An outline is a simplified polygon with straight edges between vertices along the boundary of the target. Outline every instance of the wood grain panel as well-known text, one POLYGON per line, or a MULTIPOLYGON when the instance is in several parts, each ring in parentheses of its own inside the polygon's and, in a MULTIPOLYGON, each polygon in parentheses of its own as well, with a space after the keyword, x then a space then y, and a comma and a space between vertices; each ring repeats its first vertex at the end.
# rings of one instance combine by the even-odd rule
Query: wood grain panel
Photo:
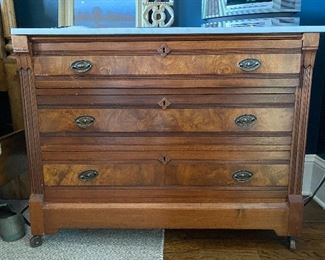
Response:
POLYGON ((42 96, 37 98, 38 105, 43 106, 49 106, 53 105, 62 107, 67 106, 76 106, 80 105, 93 106, 118 107, 132 106, 143 107, 150 107, 159 108, 159 102, 163 99, 167 99, 170 104, 168 108, 183 107, 191 107, 199 105, 210 106, 222 105, 227 106, 235 105, 240 106, 251 105, 268 106, 278 104, 286 105, 290 104, 294 105, 295 96, 292 94, 257 94, 231 95, 227 94, 223 95, 187 95, 185 93, 182 95, 158 95, 154 96, 146 95, 132 95, 128 96, 110 95, 83 95, 67 96, 63 95, 53 96, 42 96))
POLYGON ((127 144, 115 145, 91 144, 86 144, 82 143, 76 145, 70 144, 68 145, 64 144, 60 144, 42 145, 41 148, 43 152, 50 151, 77 151, 96 151, 100 152, 105 151, 121 151, 125 152, 130 151, 148 151, 146 152, 153 151, 198 151, 202 152, 207 151, 222 151, 220 150, 229 151, 290 151, 291 147, 290 145, 262 145, 264 146, 250 144, 246 145, 242 145, 234 144, 230 145, 212 144, 199 144, 177 145, 169 144, 155 145, 146 143, 143 145, 131 145, 127 144))
POLYGON ((114 38, 99 39, 93 42, 89 42, 76 38, 72 41, 68 39, 63 42, 45 42, 40 41, 33 44, 33 52, 37 55, 46 55, 55 54, 59 52, 67 54, 84 52, 85 53, 96 53, 100 52, 118 54, 120 55, 145 53, 150 54, 157 54, 157 50, 164 44, 167 44, 172 51, 173 54, 186 53, 193 53, 230 52, 256 52, 263 51, 263 53, 282 50, 287 52, 291 50, 299 51, 302 46, 302 40, 246 40, 248 39, 228 41, 223 40, 199 41, 179 41, 171 40, 163 41, 159 38, 158 41, 134 41, 132 38, 128 37, 121 41, 114 41, 114 38))
POLYGON ((118 75, 190 75, 202 74, 211 75, 234 74, 248 74, 239 68, 238 63, 243 60, 249 58, 259 59, 263 65, 254 73, 266 73, 273 74, 280 73, 299 74, 301 66, 301 54, 255 54, 249 55, 241 54, 225 55, 182 55, 162 57, 158 56, 91 56, 87 57, 79 56, 38 56, 34 57, 34 72, 36 76, 75 75, 77 74, 70 69, 70 66, 74 61, 87 59, 92 62, 93 68, 85 75, 107 75, 111 76, 118 75))
MULTIPOLYGON (((77 98, 80 96, 126 96, 132 98, 135 96, 141 96, 152 95, 150 96, 180 95, 185 97, 192 95, 219 95, 235 97, 237 95, 242 95, 242 96, 250 94, 255 95, 270 95, 274 97, 284 95, 288 96, 295 95, 296 87, 270 87, 266 88, 258 87, 227 87, 203 88, 205 87, 200 88, 198 80, 197 84, 198 88, 153 88, 149 89, 141 88, 93 88, 85 86, 85 88, 68 88, 71 82, 72 81, 66 81, 66 88, 55 88, 54 86, 50 89, 37 89, 36 92, 39 100, 44 97, 48 97, 52 98, 57 97, 63 97, 67 96, 77 98)), ((159 84, 159 80, 157 81, 153 81, 153 83, 159 84)))
POLYGON ((194 145, 198 144, 203 145, 232 145, 236 144, 238 146, 248 145, 256 148, 257 145, 291 145, 291 135, 283 136, 271 136, 267 135, 257 136, 252 136, 226 135, 228 136, 220 135, 221 136, 208 134, 210 135, 199 134, 182 136, 169 134, 168 136, 164 135, 154 136, 152 134, 144 135, 137 134, 134 136, 118 134, 118 136, 107 136, 109 135, 100 136, 41 136, 41 141, 42 149, 45 150, 49 146, 57 146, 64 145, 65 149, 71 145, 114 145, 127 145, 133 147, 136 145, 157 145, 161 146, 182 145, 194 145))
POLYGON ((65 203, 69 202, 110 203, 170 203, 222 203, 226 202, 245 203, 264 202, 262 203, 283 202, 287 202, 287 188, 281 187, 269 187, 266 189, 262 187, 210 187, 192 187, 186 186, 162 187, 102 187, 90 186, 92 187, 78 186, 72 186, 68 187, 58 186, 44 187, 45 202, 61 202, 65 203))
MULTIPOLYGON (((281 77, 276 78, 271 78, 268 76, 254 74, 254 78, 243 77, 246 75, 240 75, 237 78, 235 74, 228 78, 223 76, 210 78, 203 77, 202 75, 197 75, 190 78, 187 76, 177 76, 177 79, 171 78, 165 75, 163 76, 156 75, 152 78, 148 79, 147 77, 134 77, 130 79, 124 79, 108 77, 104 79, 99 78, 75 77, 66 76, 68 77, 37 77, 35 82, 37 89, 46 89, 49 93, 55 89, 89 89, 90 93, 94 93, 94 89, 104 91, 115 91, 112 89, 136 89, 137 93, 132 92, 129 94, 134 94, 138 93, 138 89, 145 89, 142 91, 149 91, 142 94, 153 93, 152 91, 161 91, 161 89, 183 89, 181 90, 188 89, 199 91, 195 94, 200 94, 203 88, 211 91, 216 88, 264 88, 269 89, 270 87, 277 88, 277 91, 281 91, 281 88, 290 87, 298 87, 300 83, 299 75, 295 75, 291 77, 281 75, 281 77)), ((248 76, 252 74, 247 74, 248 76)))
POLYGON ((203 186, 247 186, 261 186, 265 187, 270 186, 287 186, 288 184, 289 165, 248 165, 239 163, 235 164, 198 163, 196 162, 190 163, 177 163, 171 162, 166 166, 165 177, 165 185, 203 186), (252 177, 249 181, 241 183, 234 180, 233 175, 236 171, 244 170, 253 173, 252 177))
POLYGON ((43 167, 44 184, 48 186, 116 186, 161 186, 164 174, 163 169, 163 165, 158 162, 156 163, 129 163, 126 161, 122 163, 114 163, 107 165, 73 165, 45 164, 43 167), (79 174, 88 170, 94 170, 98 172, 98 176, 94 180, 84 181, 79 179, 79 174))
POLYGON ((114 162, 108 165, 75 165, 47 164, 43 166, 44 184, 48 186, 112 186, 116 187, 121 186, 161 186, 164 179, 164 185, 171 186, 240 186, 246 187, 251 186, 286 186, 288 183, 288 177, 289 167, 286 165, 247 165, 243 164, 233 165, 225 165, 213 163, 185 162, 171 162, 165 166, 159 162, 155 163, 130 163, 127 161, 119 163, 114 162), (250 181, 243 183, 235 181, 231 176, 239 170, 247 170, 253 173, 253 177, 250 181), (94 180, 84 181, 79 179, 79 174, 88 170, 94 170, 98 172, 98 176, 94 180))
MULTIPOLYGON (((185 160, 190 161, 194 160, 217 161, 244 161, 248 162, 257 161, 261 163, 268 161, 274 161, 287 163, 290 157, 290 151, 282 151, 270 150, 266 151, 261 149, 256 151, 247 151, 243 150, 239 151, 233 150, 222 150, 204 151, 200 152, 196 151, 171 151, 167 150, 155 151, 102 151, 75 151, 66 153, 63 151, 46 151, 42 152, 42 159, 45 161, 83 161, 87 160, 96 162, 125 160, 126 157, 129 160, 139 160, 154 161, 161 160, 163 156, 167 157, 170 160, 185 160)), ((67 146, 65 151, 69 151, 67 146)))
POLYGON ((246 132, 267 131, 271 132, 280 131, 292 131, 293 108, 252 108, 232 109, 220 108, 216 109, 210 108, 203 108, 201 109, 169 109, 165 110, 159 109, 43 109, 39 110, 40 131, 43 133, 68 132, 78 132, 82 133, 89 132, 220 132, 224 131, 229 132, 246 132), (235 119, 240 116, 247 114, 254 114, 257 118, 257 122, 249 128, 240 128, 235 123, 235 119), (85 115, 95 117, 96 121, 92 126, 87 129, 80 129, 75 123, 75 119, 85 115))
POLYGON ((288 208, 286 203, 246 203, 238 204, 234 203, 198 204, 182 204, 178 203, 158 204, 147 203, 133 204, 119 203, 110 204, 106 203, 102 204, 70 203, 47 203, 44 208, 45 219, 45 227, 52 231, 62 228, 146 228, 205 228, 256 229, 273 229, 279 234, 284 235, 287 231, 288 208), (69 221, 73 219, 76 221, 69 221))

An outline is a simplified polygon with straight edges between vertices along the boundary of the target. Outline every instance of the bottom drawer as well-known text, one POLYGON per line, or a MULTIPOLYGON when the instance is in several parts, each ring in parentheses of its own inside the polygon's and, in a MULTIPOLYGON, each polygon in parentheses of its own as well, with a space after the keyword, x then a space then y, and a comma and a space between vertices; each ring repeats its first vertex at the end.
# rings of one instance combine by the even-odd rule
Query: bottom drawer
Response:
POLYGON ((139 164, 131 163, 117 163, 115 162, 110 164, 88 165, 49 164, 43 166, 44 185, 49 186, 125 186, 158 186, 162 183, 163 169, 158 163, 143 163, 139 164))
POLYGON ((289 164, 267 164, 221 163, 210 161, 185 161, 181 160, 167 161, 160 161, 135 162, 113 162, 105 164, 92 165, 46 164, 43 168, 44 180, 45 186, 141 186, 220 186, 259 187, 280 186, 284 187, 288 185, 289 164))

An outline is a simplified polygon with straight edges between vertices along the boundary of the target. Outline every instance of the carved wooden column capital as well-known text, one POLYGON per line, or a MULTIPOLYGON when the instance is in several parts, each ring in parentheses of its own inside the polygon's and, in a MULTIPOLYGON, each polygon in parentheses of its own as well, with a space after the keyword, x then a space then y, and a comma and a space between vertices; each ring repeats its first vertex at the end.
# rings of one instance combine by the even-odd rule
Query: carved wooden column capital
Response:
POLYGON ((32 64, 30 56, 25 54, 20 54, 22 55, 18 55, 16 59, 17 61, 17 69, 18 71, 23 70, 27 70, 32 68, 32 64))
POLYGON ((303 48, 302 48, 304 56, 303 62, 303 66, 305 69, 309 67, 313 68, 314 66, 316 54, 317 49, 318 50, 320 35, 319 33, 305 33, 303 39, 303 48))
POLYGON ((16 56, 17 64, 17 70, 27 70, 31 68, 32 68, 32 63, 30 53, 31 55, 30 47, 29 45, 27 36, 13 36, 12 39, 13 45, 13 49, 16 56))

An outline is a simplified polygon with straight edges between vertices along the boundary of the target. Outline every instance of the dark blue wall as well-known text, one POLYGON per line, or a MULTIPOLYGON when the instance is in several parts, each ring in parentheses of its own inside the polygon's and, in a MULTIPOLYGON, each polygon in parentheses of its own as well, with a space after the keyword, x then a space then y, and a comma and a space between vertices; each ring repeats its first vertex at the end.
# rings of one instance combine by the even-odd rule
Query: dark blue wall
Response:
MULTIPOLYGON (((325 148, 321 146, 319 142, 320 136, 325 134, 319 131, 320 125, 325 123, 324 121, 325 119, 323 115, 321 119, 321 109, 322 105, 325 105, 325 62, 325 34, 321 34, 320 47, 317 55, 314 73, 313 86, 312 90, 311 103, 309 124, 307 144, 307 153, 321 153, 325 148)), ((301 21, 302 25, 325 25, 325 0, 302 0, 302 6, 301 21)))
POLYGON ((201 0, 176 0, 175 2, 174 0, 175 6, 175 21, 174 25, 180 27, 194 27, 201 26, 202 22, 201 15, 201 0))
POLYGON ((42 27, 46 28, 51 27, 56 27, 58 23, 58 0, 14 0, 17 23, 18 28, 19 27, 31 28, 36 27, 42 27))
MULTIPOLYGON (((319 151, 325 151, 325 147, 319 147, 318 143, 319 137, 319 127, 322 122, 320 119, 320 113, 322 102, 325 107, 325 61, 325 33, 321 37, 320 49, 317 56, 314 76, 310 115, 307 150, 308 153, 316 153, 319 151)), ((19 27, 57 27, 57 0, 15 0, 17 23, 19 27)), ((202 22, 201 17, 201 0, 175 0, 175 26, 200 26, 202 22)), ((302 25, 325 25, 325 0, 302 0, 302 4, 301 21, 302 25)))

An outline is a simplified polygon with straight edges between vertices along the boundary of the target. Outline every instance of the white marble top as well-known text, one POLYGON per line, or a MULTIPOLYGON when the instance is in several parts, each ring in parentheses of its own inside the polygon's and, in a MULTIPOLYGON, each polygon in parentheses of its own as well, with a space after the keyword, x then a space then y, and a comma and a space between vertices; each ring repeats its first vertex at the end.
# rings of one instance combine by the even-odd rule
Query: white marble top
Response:
POLYGON ((72 26, 74 27, 54 28, 15 28, 10 31, 14 35, 166 35, 189 34, 254 34, 259 33, 263 34, 268 33, 296 33, 319 32, 325 32, 325 26, 295 26, 261 27, 244 27, 222 28, 185 27, 157 28, 91 28, 72 26))

